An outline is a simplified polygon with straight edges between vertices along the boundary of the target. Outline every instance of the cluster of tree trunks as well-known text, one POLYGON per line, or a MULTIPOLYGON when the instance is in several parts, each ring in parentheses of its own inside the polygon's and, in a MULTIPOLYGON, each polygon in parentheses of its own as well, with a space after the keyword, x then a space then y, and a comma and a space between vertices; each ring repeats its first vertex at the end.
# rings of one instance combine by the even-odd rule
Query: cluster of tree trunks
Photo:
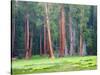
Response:
MULTIPOLYGON (((54 58, 54 54, 52 46, 51 35, 50 30, 50 26, 48 14, 48 5, 49 4, 45 3, 45 15, 44 28, 44 51, 42 48, 42 39, 41 30, 40 33, 40 55, 44 54, 45 56, 48 52, 50 58, 54 58)), ((25 58, 28 59, 31 57, 32 53, 32 32, 30 32, 29 27, 29 15, 27 12, 25 15, 25 35, 24 33, 25 37, 24 35, 25 39, 25 58)))
MULTIPOLYGON (((45 3, 45 13, 44 28, 44 45, 42 45, 42 37, 41 33, 42 34, 40 30, 40 55, 46 55, 48 54, 50 58, 54 58, 54 54, 52 46, 51 35, 50 30, 50 26, 48 14, 49 13, 48 10, 48 3, 45 3), (44 48, 41 47, 44 46, 44 48)), ((59 56, 62 57, 65 55, 68 55, 68 52, 66 40, 66 36, 65 33, 66 35, 65 28, 65 18, 64 5, 61 5, 60 13, 59 26, 60 31, 59 29, 60 38, 59 40, 60 40, 59 56)), ((25 52, 26 50, 25 54, 25 58, 27 59, 30 58, 32 54, 31 55, 32 47, 32 33, 29 32, 29 23, 28 19, 29 21, 28 16, 30 15, 26 14, 25 19, 25 52)), ((71 13, 69 13, 69 26, 70 40, 70 48, 69 53, 71 56, 75 54, 75 47, 74 49, 75 43, 75 32, 73 30, 72 24, 72 20, 71 13)), ((83 53, 82 55, 83 51, 83 42, 81 34, 80 36, 80 54, 82 57, 83 53)), ((70 9, 71 11, 71 8, 70 9)))
MULTIPOLYGON (((66 55, 70 54, 71 56, 75 54, 75 42, 76 36, 78 33, 78 20, 76 20, 76 32, 77 32, 76 34, 73 28, 75 28, 71 26, 73 26, 72 23, 73 23, 72 20, 73 20, 72 18, 71 11, 71 7, 69 7, 69 14, 68 12, 69 16, 68 14, 69 24, 68 23, 69 30, 70 44, 70 48, 68 51, 67 46, 66 36, 65 25, 65 13, 64 6, 62 3, 60 10, 59 26, 59 56, 62 57, 65 55, 66 55)), ((51 37, 50 26, 49 16, 48 3, 45 3, 44 7, 45 11, 43 12, 45 12, 44 21, 44 28, 43 26, 44 30, 43 29, 44 34, 43 36, 44 38, 42 42, 42 32, 40 29, 40 55, 49 55, 50 58, 54 58, 54 52, 53 50, 51 37), (43 45, 42 43, 43 41, 43 45)), ((30 32, 29 21, 29 15, 26 10, 25 17, 24 31, 25 51, 25 58, 28 59, 32 56, 32 38, 33 34, 34 33, 30 32)), ((86 54, 86 43, 83 37, 82 28, 80 27, 79 39, 80 39, 78 44, 81 46, 77 47, 77 50, 79 47, 79 52, 80 56, 82 56, 86 54)), ((12 45, 12 50, 14 49, 15 33, 15 14, 14 17, 12 19, 12 42, 11 47, 12 45)), ((16 3, 17 5, 17 0, 16 3)), ((17 6, 16 4, 15 6, 17 6)))
MULTIPOLYGON (((45 3, 45 19, 46 19, 46 27, 47 27, 47 46, 49 50, 49 56, 50 56, 50 58, 52 58, 53 59, 54 58, 54 52, 53 52, 53 48, 52 48, 51 33, 50 33, 50 22, 49 22, 49 16, 48 16, 48 3, 45 3)), ((44 46, 46 45, 46 44, 44 46)), ((45 42, 46 43, 46 42, 45 42)))
POLYGON ((31 50, 32 52, 32 32, 29 31, 29 14, 27 14, 29 13, 25 14, 25 35, 24 33, 25 39, 25 58, 28 59, 31 57, 32 53, 31 50))
POLYGON ((40 30, 40 55, 49 55, 50 58, 54 58, 54 52, 53 51, 51 37, 50 26, 48 12, 49 14, 48 9, 48 3, 45 3, 44 10, 45 8, 45 14, 44 19, 45 17, 44 22, 44 32, 43 30, 44 34, 44 42, 43 40, 44 44, 43 46, 42 43, 42 34, 41 36, 42 32, 40 30), (44 46, 44 48, 41 47, 44 46))

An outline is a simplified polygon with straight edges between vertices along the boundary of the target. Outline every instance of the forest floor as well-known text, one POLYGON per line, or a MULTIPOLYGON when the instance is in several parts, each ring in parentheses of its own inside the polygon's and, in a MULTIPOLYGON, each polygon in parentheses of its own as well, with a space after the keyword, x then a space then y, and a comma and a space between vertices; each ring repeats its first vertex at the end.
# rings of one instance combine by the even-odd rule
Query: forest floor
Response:
POLYGON ((13 61, 12 62, 12 73, 13 75, 20 74, 36 73, 41 73, 56 72, 62 72, 65 71, 63 72, 72 71, 89 70, 95 70, 97 67, 97 57, 95 56, 81 56, 83 57, 75 56, 68 56, 60 58, 51 59, 46 56, 40 57, 42 56, 36 56, 38 55, 34 56, 30 59, 29 60, 21 59, 17 59, 13 61))

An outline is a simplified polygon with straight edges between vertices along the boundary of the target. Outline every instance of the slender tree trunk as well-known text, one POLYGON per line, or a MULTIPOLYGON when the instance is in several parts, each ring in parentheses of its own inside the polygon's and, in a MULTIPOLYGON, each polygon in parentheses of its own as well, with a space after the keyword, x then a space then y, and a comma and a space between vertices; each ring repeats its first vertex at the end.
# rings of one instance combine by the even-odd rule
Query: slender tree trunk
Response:
MULTIPOLYGON (((72 19, 70 11, 69 14, 69 27, 70 39, 70 52, 69 52, 72 57, 73 54, 73 37, 72 24, 72 19)), ((71 8, 70 7, 70 9, 71 9, 71 8)))
POLYGON ((72 53, 73 49, 72 38, 72 20, 70 16, 69 18, 70 22, 69 26, 70 36, 70 55, 72 55, 73 51, 72 53))
POLYGON ((80 36, 80 56, 82 56, 87 55, 86 48, 86 44, 85 39, 84 41, 81 33, 80 36))
MULTIPOLYGON (((61 6, 60 17, 60 52, 59 50, 60 54, 60 57, 63 57, 65 53, 65 47, 66 47, 65 44, 66 43, 65 40, 66 42, 65 35, 65 16, 64 9, 64 5, 61 6)), ((67 49, 68 48, 66 48, 66 49, 67 49)))
POLYGON ((72 36, 73 40, 73 55, 75 55, 76 45, 76 40, 75 42, 76 36, 76 29, 72 29, 74 30, 73 33, 73 38, 72 36))
POLYGON ((27 13, 25 16, 25 58, 28 59, 29 59, 29 18, 28 20, 29 15, 27 13))
POLYGON ((31 59, 32 53, 32 32, 30 32, 29 41, 29 56, 31 59))
MULTIPOLYGON (((47 35, 46 42, 46 46, 47 54, 50 56, 48 57, 52 57, 50 55, 49 46, 49 42, 48 37, 47 35)), ((46 32, 47 34, 47 29, 46 32)))
POLYGON ((65 39, 65 54, 66 56, 69 55, 68 52, 67 43, 65 39))
POLYGON ((42 55, 42 34, 41 36, 42 32, 42 27, 40 30, 40 55, 42 55))
POLYGON ((84 39, 83 44, 83 55, 87 55, 86 48, 86 43, 84 39))
POLYGON ((76 51, 78 55, 79 53, 79 41, 80 43, 79 37, 80 37, 78 25, 78 19, 76 19, 76 51))
POLYGON ((84 55, 83 54, 83 39, 81 31, 80 33, 80 56, 84 55))
POLYGON ((48 14, 48 5, 49 4, 45 3, 45 9, 46 19, 47 31, 48 40, 49 44, 48 42, 49 47, 50 57, 53 58, 54 58, 53 50, 52 46, 51 35, 50 30, 50 26, 48 14))
POLYGON ((44 54, 48 53, 47 52, 47 35, 46 28, 47 30, 46 26, 46 22, 44 20, 44 54))

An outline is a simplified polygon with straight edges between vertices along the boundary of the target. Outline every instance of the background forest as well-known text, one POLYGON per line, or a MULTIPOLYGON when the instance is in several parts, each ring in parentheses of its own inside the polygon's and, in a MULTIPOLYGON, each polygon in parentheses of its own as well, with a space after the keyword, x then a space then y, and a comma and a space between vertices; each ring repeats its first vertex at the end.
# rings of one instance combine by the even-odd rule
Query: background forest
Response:
MULTIPOLYGON (((75 58, 75 59, 72 57, 80 57, 81 60, 81 56, 85 56, 87 60, 89 55, 94 57, 90 57, 91 58, 95 58, 94 56, 96 55, 97 55, 97 7, 95 6, 87 5, 83 5, 65 4, 51 3, 33 2, 17 1, 13 1, 11 2, 12 12, 11 33, 12 39, 11 37, 12 42, 11 46, 12 48, 11 53, 12 61, 12 66, 13 68, 13 64, 17 65, 17 60, 28 59, 27 61, 33 60, 34 63, 35 59, 41 59, 46 58, 47 60, 50 58, 55 61, 56 61, 61 58, 59 57, 64 57, 64 61, 68 59, 69 58, 74 59, 74 60, 79 58, 75 58)), ((15 71, 13 72, 19 73, 18 68, 13 70, 15 71)), ((96 59, 93 60, 96 61, 96 59)), ((16 67, 15 65, 14 68, 16 67)))

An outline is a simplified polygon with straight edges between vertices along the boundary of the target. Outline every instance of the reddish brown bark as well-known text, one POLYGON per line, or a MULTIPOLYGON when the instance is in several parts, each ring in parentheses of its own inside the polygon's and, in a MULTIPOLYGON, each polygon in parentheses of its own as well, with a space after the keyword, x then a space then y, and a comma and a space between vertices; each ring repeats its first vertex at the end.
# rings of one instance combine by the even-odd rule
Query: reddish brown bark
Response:
POLYGON ((49 4, 45 3, 45 10, 46 20, 47 32, 48 40, 48 44, 49 48, 50 58, 54 58, 53 50, 52 46, 51 35, 50 30, 50 26, 48 14, 48 5, 49 4))
POLYGON ((60 52, 59 50, 60 54, 60 57, 64 56, 65 48, 65 40, 66 42, 65 37, 65 19, 64 10, 64 6, 62 4, 60 14, 60 52))
POLYGON ((28 20, 29 15, 27 13, 25 16, 25 58, 28 59, 29 59, 29 18, 28 20))

